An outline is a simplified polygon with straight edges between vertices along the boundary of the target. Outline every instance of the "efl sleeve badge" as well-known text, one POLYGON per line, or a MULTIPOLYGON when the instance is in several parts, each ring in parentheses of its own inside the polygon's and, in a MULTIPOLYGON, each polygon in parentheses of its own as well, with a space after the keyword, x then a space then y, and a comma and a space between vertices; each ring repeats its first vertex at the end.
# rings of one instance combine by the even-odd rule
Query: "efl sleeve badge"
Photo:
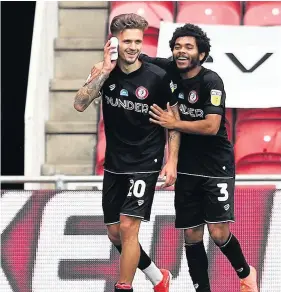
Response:
POLYGON ((211 90, 210 95, 211 93, 211 104, 215 106, 220 106, 221 103, 222 91, 218 90, 213 90, 215 89, 211 90))

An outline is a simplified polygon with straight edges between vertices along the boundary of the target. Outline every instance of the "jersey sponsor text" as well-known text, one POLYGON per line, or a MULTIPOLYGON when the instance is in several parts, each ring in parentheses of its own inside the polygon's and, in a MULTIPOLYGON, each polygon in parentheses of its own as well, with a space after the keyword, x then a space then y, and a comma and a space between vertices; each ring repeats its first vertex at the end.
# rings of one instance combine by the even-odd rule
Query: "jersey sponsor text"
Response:
POLYGON ((109 104, 114 107, 121 107, 127 110, 129 110, 141 113, 147 114, 149 109, 149 108, 148 104, 141 103, 135 102, 128 100, 122 100, 118 98, 116 98, 105 96, 106 100, 107 100, 107 104, 109 104))

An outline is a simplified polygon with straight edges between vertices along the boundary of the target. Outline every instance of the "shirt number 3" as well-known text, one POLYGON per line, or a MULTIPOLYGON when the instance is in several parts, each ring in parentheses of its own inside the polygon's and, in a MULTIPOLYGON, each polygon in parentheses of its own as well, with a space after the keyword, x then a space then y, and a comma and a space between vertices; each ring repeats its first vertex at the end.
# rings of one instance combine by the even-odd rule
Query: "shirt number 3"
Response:
POLYGON ((229 196, 229 194, 227 190, 228 184, 226 183, 221 183, 217 184, 217 187, 220 188, 220 194, 221 194, 223 195, 218 197, 218 201, 222 201, 221 202, 228 200, 229 196))

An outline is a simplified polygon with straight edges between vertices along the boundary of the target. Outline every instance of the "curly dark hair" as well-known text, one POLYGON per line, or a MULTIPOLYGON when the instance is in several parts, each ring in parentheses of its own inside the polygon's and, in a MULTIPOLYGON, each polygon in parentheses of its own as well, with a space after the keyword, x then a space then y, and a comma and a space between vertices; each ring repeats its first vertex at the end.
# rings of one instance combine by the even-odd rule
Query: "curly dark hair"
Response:
POLYGON ((209 55, 210 50, 211 46, 210 43, 210 39, 208 38, 206 33, 198 26, 188 23, 183 26, 176 29, 173 34, 172 38, 169 43, 171 50, 173 51, 175 45, 176 39, 180 37, 191 36, 195 38, 199 53, 205 53, 204 57, 200 63, 203 64, 209 55))

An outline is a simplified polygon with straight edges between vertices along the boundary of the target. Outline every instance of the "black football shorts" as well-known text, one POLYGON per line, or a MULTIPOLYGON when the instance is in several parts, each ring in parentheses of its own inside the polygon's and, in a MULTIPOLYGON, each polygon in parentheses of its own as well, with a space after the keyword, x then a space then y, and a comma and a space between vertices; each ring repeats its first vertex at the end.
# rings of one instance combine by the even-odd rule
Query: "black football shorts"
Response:
POLYGON ((149 221, 155 191, 155 187, 159 176, 159 172, 145 173, 117 174, 106 171, 104 171, 102 204, 104 215, 104 223, 108 225, 118 223, 120 220, 120 215, 125 215, 139 218, 145 221, 149 221))
POLYGON ((234 222, 234 196, 235 178, 228 178, 206 177, 182 174, 178 174, 177 180, 175 186, 175 192, 176 228, 185 229, 196 227, 203 224, 208 223, 234 222))

